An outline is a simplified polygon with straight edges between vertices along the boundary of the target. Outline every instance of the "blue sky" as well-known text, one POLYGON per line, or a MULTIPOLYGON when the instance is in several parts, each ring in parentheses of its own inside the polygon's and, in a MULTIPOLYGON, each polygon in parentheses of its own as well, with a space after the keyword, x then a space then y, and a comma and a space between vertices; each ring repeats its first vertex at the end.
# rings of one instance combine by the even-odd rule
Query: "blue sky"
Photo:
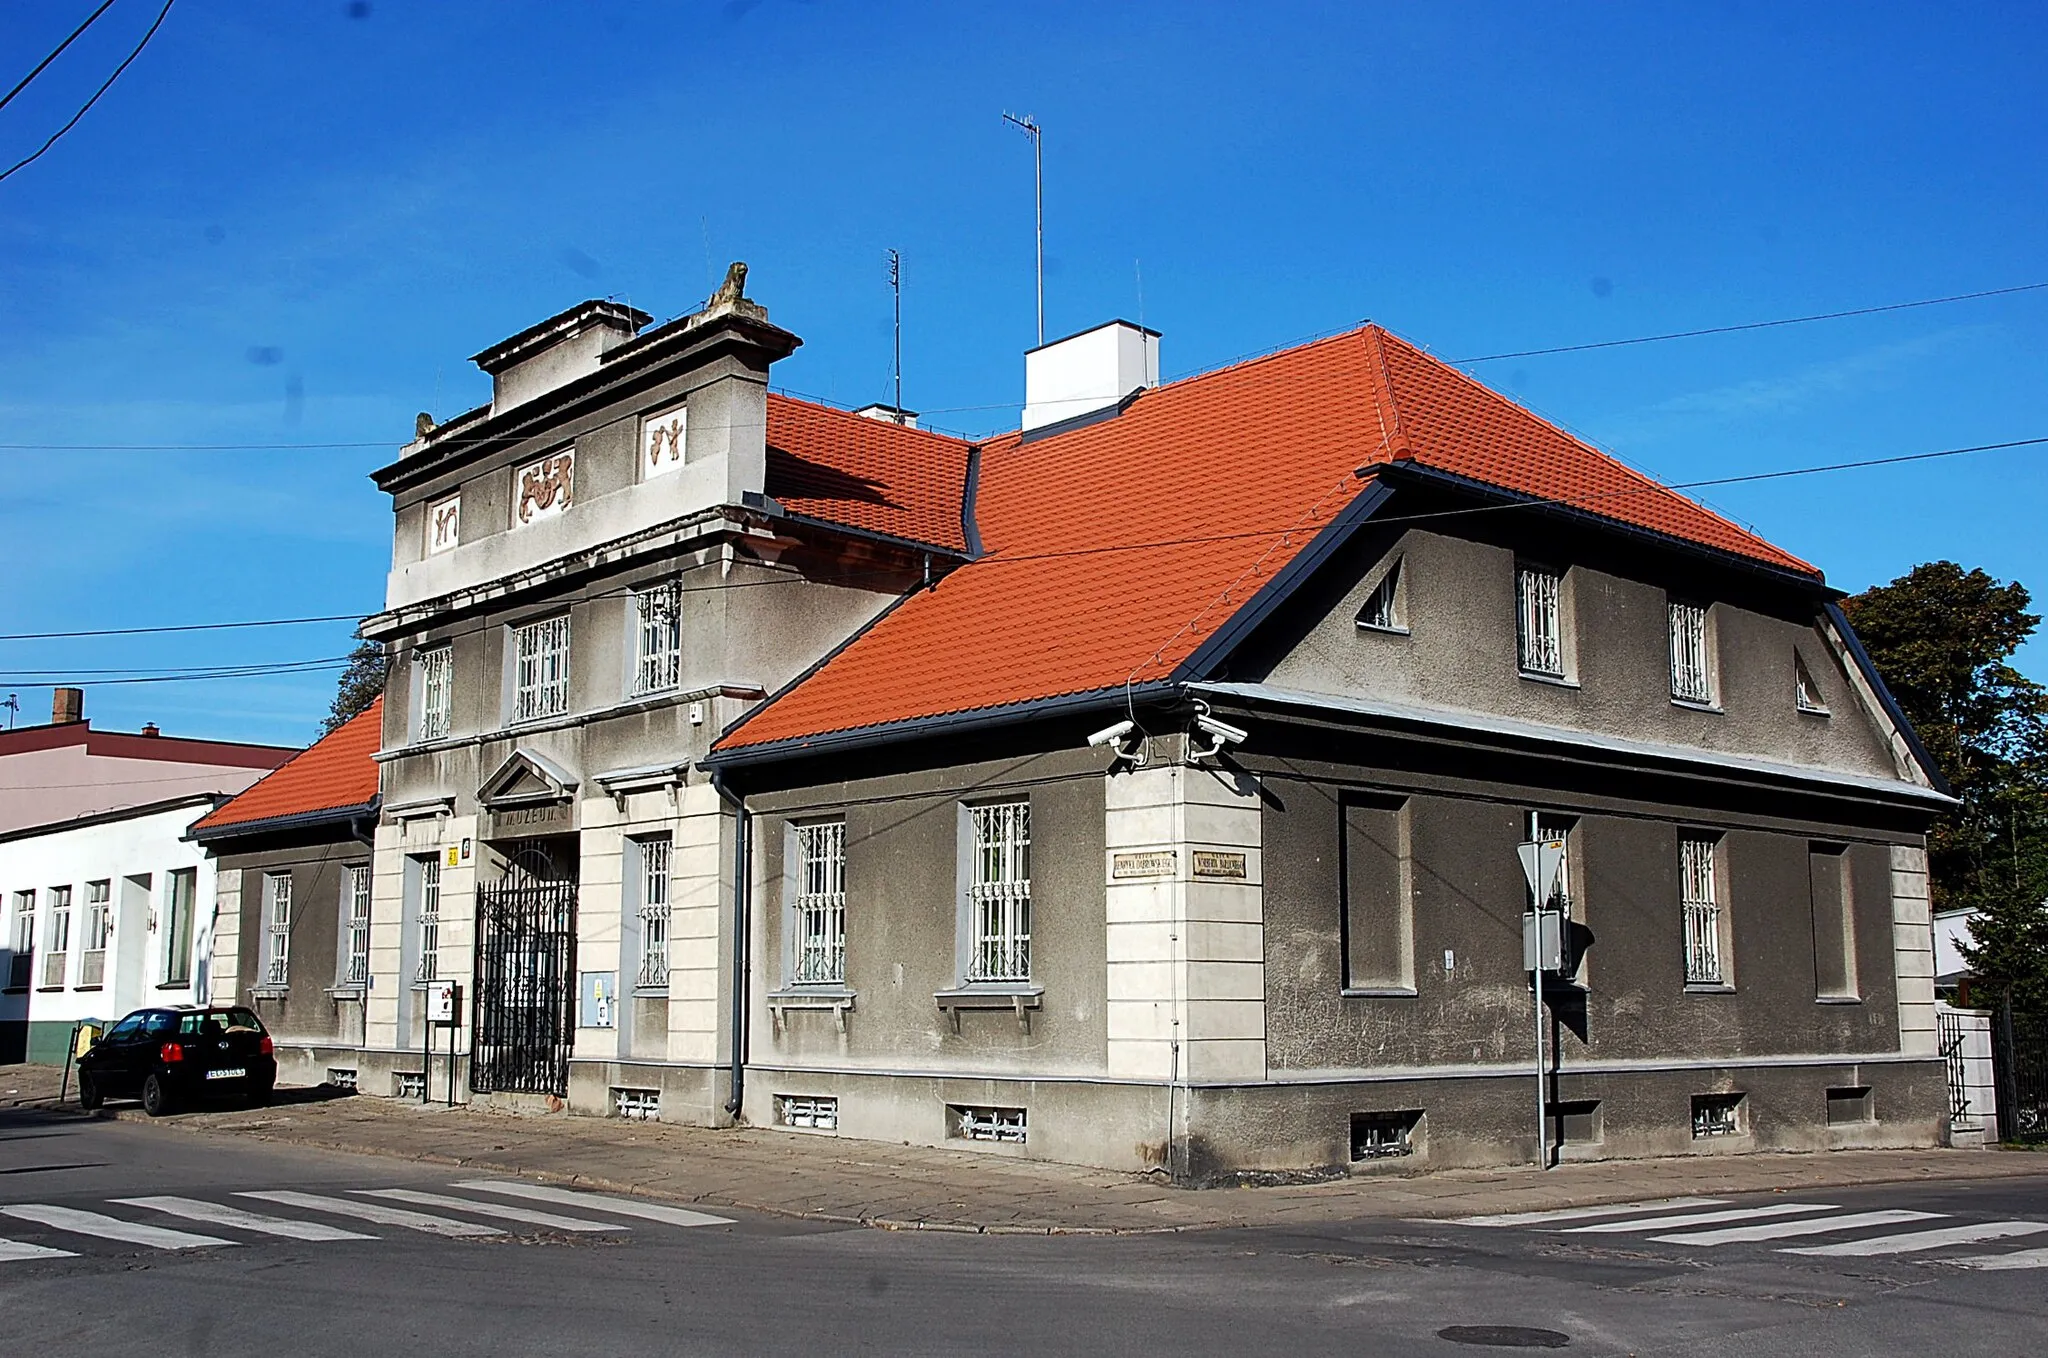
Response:
MULTIPOLYGON (((807 343, 776 372, 787 388, 851 405, 888 397, 887 248, 904 254, 906 403, 956 431, 1013 427, 1032 327, 1030 148, 999 116, 1030 112, 1046 126, 1047 330, 1056 335, 1122 314, 1161 328, 1169 376, 1371 318, 1452 359, 2048 281, 2048 179, 2041 174, 2048 12, 2039 6, 1197 5, 584 4, 180 1, 145 54, 55 150, 0 185, 0 444, 402 443, 419 409, 446 417, 489 396, 467 355, 584 296, 617 295, 664 319, 697 305, 732 258, 750 261, 750 292, 807 343)), ((2048 434, 2048 291, 1762 332, 1476 365, 1480 377, 1659 477, 1682 481, 2048 434)), ((379 605, 389 557, 388 504, 365 478, 389 450, 270 447, 245 451, 0 450, 10 475, 0 506, 1 632, 369 612, 379 605)), ((1858 589, 1943 555, 2048 592, 2042 513, 2048 453, 2035 449, 1716 490, 1709 501, 1858 589)), ((87 711, 102 724, 229 738, 303 741, 332 697, 329 673, 90 690, 87 711)), ((152 668, 323 658, 346 652, 352 628, 332 625, 85 642, 0 642, 0 673, 152 668)), ((155 0, 123 0, 0 116, 0 165, 26 155, 73 112, 155 17, 155 0)), ((90 10, 87 0, 41 0, 0 10, 0 76, 9 86, 90 10)), ((48 688, 3 681, 32 721, 47 714, 48 688)), ((2034 645, 2022 664, 2048 679, 2048 647, 2034 645)))

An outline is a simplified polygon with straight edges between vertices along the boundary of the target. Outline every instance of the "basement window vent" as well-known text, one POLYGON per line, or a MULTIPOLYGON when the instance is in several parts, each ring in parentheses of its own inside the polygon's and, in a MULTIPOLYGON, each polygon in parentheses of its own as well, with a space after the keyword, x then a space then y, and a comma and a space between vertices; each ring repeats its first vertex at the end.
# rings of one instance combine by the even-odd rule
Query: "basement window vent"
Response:
POLYGON ((358 1071, 353 1068, 343 1068, 331 1067, 326 1070, 325 1082, 329 1087, 354 1092, 358 1086, 358 1071))
POLYGON ((819 1097, 788 1095, 778 1095, 776 1100, 778 1121, 784 1127, 810 1130, 835 1131, 838 1124, 838 1107, 836 1097, 819 1097))
POLYGON ((426 1091, 426 1076, 424 1072, 393 1072, 393 1094, 395 1098, 419 1100, 424 1098, 426 1091))
POLYGON ((1024 1144, 1027 1138, 1027 1114, 1023 1108, 1012 1108, 951 1105, 949 1109, 952 1134, 956 1138, 978 1141, 1024 1144))
POLYGON ((1744 1095, 1738 1093, 1693 1095, 1691 1100, 1692 1134, 1695 1139, 1741 1135, 1740 1113, 1744 1095))
POLYGON ((661 1092, 656 1089, 612 1087, 610 1091, 614 1114, 619 1117, 632 1120, 649 1121, 659 1120, 661 1099, 661 1092))
POLYGON ((1547 1114, 1551 1121, 1553 1145, 1561 1146, 1596 1144, 1603 1139, 1601 1108, 1599 1100, 1554 1101, 1547 1106, 1547 1114))
POLYGON ((1875 1121, 1870 1086, 1833 1087, 1826 1090, 1826 1109, 1827 1123, 1832 1126, 1867 1124, 1875 1121))
POLYGON ((1415 1136, 1423 1115, 1420 1110, 1354 1113, 1351 1118, 1350 1159, 1355 1162, 1405 1156, 1413 1153, 1415 1136))

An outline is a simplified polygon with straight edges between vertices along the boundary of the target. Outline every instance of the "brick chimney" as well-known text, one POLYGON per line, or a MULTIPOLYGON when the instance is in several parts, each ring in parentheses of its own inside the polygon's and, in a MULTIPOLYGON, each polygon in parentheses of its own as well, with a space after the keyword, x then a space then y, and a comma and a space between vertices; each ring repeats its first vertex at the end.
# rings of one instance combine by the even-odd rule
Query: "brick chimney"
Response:
POLYGON ((83 720, 83 692, 81 688, 60 686, 53 689, 52 724, 76 723, 83 720))
POLYGON ((140 730, 139 734, 144 737, 150 737, 152 738, 160 736, 160 729, 157 724, 150 722, 144 724, 140 730))

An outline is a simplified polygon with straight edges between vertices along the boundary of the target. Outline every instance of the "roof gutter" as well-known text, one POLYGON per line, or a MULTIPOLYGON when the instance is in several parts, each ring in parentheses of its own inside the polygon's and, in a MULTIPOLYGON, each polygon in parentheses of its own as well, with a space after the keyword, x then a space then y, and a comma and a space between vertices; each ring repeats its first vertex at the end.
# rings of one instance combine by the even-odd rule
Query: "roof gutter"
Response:
POLYGON ((750 962, 750 889, 749 854, 751 815, 743 797, 729 788, 720 769, 711 770, 711 781, 716 792, 734 808, 733 898, 729 1028, 730 1038, 729 1098, 723 1107, 737 1122, 744 1105, 744 1084, 747 1052, 750 962))
POLYGON ((1935 789, 1953 798, 1953 790, 1892 693, 1837 602, 1831 600, 1824 606, 1827 617, 1838 633, 1855 664, 1935 789))
POLYGON ((381 797, 373 796, 369 801, 349 806, 328 808, 192 829, 184 840, 209 846, 223 840, 335 825, 345 826, 352 837, 369 843, 355 832, 355 825, 366 817, 374 819, 381 806, 381 797))

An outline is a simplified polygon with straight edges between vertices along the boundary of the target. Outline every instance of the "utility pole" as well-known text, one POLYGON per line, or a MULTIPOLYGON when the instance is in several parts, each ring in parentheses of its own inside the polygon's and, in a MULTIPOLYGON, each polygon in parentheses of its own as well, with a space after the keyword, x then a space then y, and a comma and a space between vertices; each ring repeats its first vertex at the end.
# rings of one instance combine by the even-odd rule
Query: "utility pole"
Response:
POLYGON ((1036 217, 1036 271, 1037 343, 1042 346, 1045 341, 1043 279, 1044 256, 1043 246, 1042 129, 1030 115, 1020 117, 1004 112, 1004 120, 1024 132, 1031 140, 1033 146, 1036 217))
POLYGON ((894 301, 894 338, 893 361, 894 389, 894 411, 896 422, 900 424, 904 422, 902 391, 900 254, 895 248, 888 250, 889 279, 894 301))

